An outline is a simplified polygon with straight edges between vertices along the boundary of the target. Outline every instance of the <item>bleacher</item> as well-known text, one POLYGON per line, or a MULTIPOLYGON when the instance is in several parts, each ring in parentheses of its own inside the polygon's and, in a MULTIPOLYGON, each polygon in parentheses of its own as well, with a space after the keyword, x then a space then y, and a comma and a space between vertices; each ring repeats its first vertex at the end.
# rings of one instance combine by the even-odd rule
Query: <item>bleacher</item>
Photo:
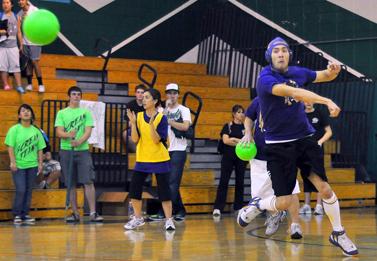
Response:
MULTIPOLYGON (((216 154, 216 143, 209 141, 218 139, 223 124, 231 120, 231 107, 237 103, 242 105, 246 108, 250 102, 250 89, 230 88, 228 77, 207 75, 205 65, 153 61, 118 59, 110 59, 107 69, 107 78, 109 83, 128 83, 128 95, 133 95, 135 85, 139 83, 137 72, 140 65, 146 63, 154 67, 159 72, 155 87, 163 92, 166 83, 175 82, 181 86, 181 99, 184 92, 190 91, 200 96, 203 101, 203 106, 196 129, 196 138, 199 139, 195 153, 187 157, 181 188, 181 195, 189 213, 208 213, 212 211, 219 176, 220 162, 220 156, 216 154)), ((9 169, 9 161, 4 142, 6 131, 17 121, 17 109, 23 102, 32 105, 37 117, 36 124, 40 126, 41 112, 41 104, 43 100, 66 100, 68 87, 76 84, 76 80, 57 78, 57 70, 101 71, 103 62, 102 58, 43 54, 41 63, 46 93, 40 94, 35 91, 22 96, 14 91, 0 91, 2 99, 0 99, 0 117, 3 127, 0 132, 1 139, 0 152, 0 219, 11 219, 11 212, 10 212, 14 190, 9 169)), ((336 151, 335 142, 330 142, 325 146, 326 158, 326 163, 329 179, 340 201, 341 207, 348 207, 371 206, 375 204, 376 193, 374 184, 365 184, 355 183, 355 170, 351 168, 332 168, 330 154, 336 151)), ((55 187, 47 190, 34 190, 32 204, 32 215, 36 217, 52 218, 63 217, 65 213, 65 190, 55 187)), ((83 100, 98 100, 98 93, 84 91, 83 100)), ((227 203, 232 202, 234 192, 234 188, 231 184, 228 194, 227 203)), ((134 166, 135 154, 129 154, 129 170, 134 166)), ((79 207, 83 208, 83 191, 79 189, 79 207)), ((245 175, 245 187, 249 186, 249 170, 245 175)), ((226 210, 230 210, 230 204, 227 204, 226 210)), ((189 106, 195 102, 188 100, 189 106)), ((244 191, 249 194, 249 189, 244 191)), ((38 87, 34 85, 34 91, 38 87)), ((304 194, 300 194, 301 200, 304 194)))

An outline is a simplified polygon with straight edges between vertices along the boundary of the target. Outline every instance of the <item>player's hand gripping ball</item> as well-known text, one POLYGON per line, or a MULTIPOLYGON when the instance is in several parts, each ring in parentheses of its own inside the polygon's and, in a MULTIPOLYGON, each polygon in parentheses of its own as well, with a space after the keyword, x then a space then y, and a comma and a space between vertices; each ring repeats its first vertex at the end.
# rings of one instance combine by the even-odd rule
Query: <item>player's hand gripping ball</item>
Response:
POLYGON ((239 158, 244 161, 248 161, 252 159, 256 156, 257 152, 257 149, 255 143, 251 143, 251 142, 249 143, 238 143, 235 150, 238 157, 239 158))
POLYGON ((35 44, 40 45, 47 45, 53 42, 56 38, 60 30, 60 25, 58 20, 56 16, 51 12, 47 10, 41 9, 26 16, 22 26, 23 31, 28 40, 35 44))

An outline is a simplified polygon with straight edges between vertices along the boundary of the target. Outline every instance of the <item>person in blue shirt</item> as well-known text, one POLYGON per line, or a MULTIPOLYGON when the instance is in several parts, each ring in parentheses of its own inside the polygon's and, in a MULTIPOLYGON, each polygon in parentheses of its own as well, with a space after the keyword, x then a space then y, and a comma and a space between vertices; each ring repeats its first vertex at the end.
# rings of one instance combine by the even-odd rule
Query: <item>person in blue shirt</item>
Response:
MULTIPOLYGON (((265 145, 264 134, 260 127, 262 126, 259 99, 257 96, 247 109, 245 114, 246 118, 244 123, 245 127, 245 135, 241 141, 245 140, 249 140, 252 135, 257 148, 257 155, 250 162, 251 198, 257 197, 264 198, 269 197, 274 195, 274 191, 272 187, 271 179, 267 169, 267 159, 264 150, 265 145)), ((295 195, 293 201, 289 208, 289 212, 291 217, 290 234, 292 239, 302 239, 302 232, 299 220, 299 200, 297 194, 301 192, 297 180, 292 194, 295 195)), ((284 211, 267 211, 266 229, 265 234, 269 236, 273 235, 278 229, 285 216, 286 212, 284 211)))
POLYGON ((270 65, 261 70, 257 83, 257 94, 259 98, 261 113, 261 128, 264 132, 266 145, 264 151, 267 158, 267 168, 270 173, 272 184, 275 194, 262 199, 258 197, 252 199, 248 206, 244 207, 239 213, 237 221, 241 226, 247 226, 262 210, 279 211, 288 209, 293 200, 292 192, 296 183, 297 171, 296 163, 302 158, 308 159, 312 169, 308 178, 320 193, 323 201, 324 209, 332 225, 333 231, 329 238, 330 243, 342 249, 344 255, 351 256, 359 254, 357 248, 347 236, 341 222, 339 203, 336 195, 328 183, 322 160, 321 148, 313 137, 315 131, 309 122, 306 115, 303 102, 326 105, 331 117, 337 117, 341 109, 330 99, 301 88, 310 83, 326 82, 335 80, 341 69, 339 64, 329 63, 326 70, 316 71, 296 66, 289 66, 289 62, 292 57, 292 52, 284 39, 277 37, 270 42, 266 51, 265 56, 270 65))

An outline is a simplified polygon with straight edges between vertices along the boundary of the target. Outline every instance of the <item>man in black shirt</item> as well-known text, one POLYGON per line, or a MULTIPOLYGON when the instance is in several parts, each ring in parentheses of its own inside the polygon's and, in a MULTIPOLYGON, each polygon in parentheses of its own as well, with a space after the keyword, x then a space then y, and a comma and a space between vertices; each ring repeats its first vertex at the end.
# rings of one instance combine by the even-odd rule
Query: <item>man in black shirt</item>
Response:
MULTIPOLYGON (((313 104, 305 103, 305 111, 309 121, 315 129, 316 131, 312 137, 312 138, 316 140, 319 146, 322 147, 322 159, 323 157, 323 143, 330 139, 332 135, 332 130, 329 123, 329 116, 322 111, 313 107, 313 104)), ((311 169, 310 165, 303 163, 298 163, 303 178, 305 197, 305 204, 300 209, 300 214, 311 214, 311 210, 310 203, 311 192, 317 192, 316 188, 312 184, 306 177, 310 174, 311 169)), ((317 203, 314 212, 315 215, 323 215, 324 211, 321 202, 321 198, 319 194, 317 194, 317 203)))
MULTIPOLYGON (((143 99, 143 96, 144 92, 148 89, 142 84, 135 86, 135 98, 137 99, 130 101, 127 105, 127 109, 129 109, 136 114, 145 110, 142 103, 143 99)), ((129 150, 129 152, 134 153, 136 150, 136 143, 135 145, 129 137, 127 147, 129 150)), ((123 131, 123 137, 125 143, 127 141, 126 137, 131 133, 128 131, 129 127, 129 120, 126 114, 125 117, 126 122, 127 120, 127 124, 128 128, 123 131)))

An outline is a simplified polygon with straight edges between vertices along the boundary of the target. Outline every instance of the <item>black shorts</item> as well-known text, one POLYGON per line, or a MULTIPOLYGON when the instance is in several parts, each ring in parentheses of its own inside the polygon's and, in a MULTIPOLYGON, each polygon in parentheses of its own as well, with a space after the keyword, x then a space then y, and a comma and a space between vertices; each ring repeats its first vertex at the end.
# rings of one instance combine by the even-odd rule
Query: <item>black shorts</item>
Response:
POLYGON ((318 191, 308 178, 311 172, 311 167, 306 161, 305 163, 297 162, 297 166, 300 170, 301 178, 302 176, 304 192, 318 192, 318 191))
POLYGON ((311 171, 318 175, 322 180, 327 181, 327 179, 323 162, 323 151, 314 138, 310 137, 306 137, 295 141, 283 143, 266 144, 265 151, 267 158, 267 169, 270 174, 273 188, 276 196, 280 196, 291 195, 293 191, 297 177, 297 162, 304 160, 310 165, 311 171))

